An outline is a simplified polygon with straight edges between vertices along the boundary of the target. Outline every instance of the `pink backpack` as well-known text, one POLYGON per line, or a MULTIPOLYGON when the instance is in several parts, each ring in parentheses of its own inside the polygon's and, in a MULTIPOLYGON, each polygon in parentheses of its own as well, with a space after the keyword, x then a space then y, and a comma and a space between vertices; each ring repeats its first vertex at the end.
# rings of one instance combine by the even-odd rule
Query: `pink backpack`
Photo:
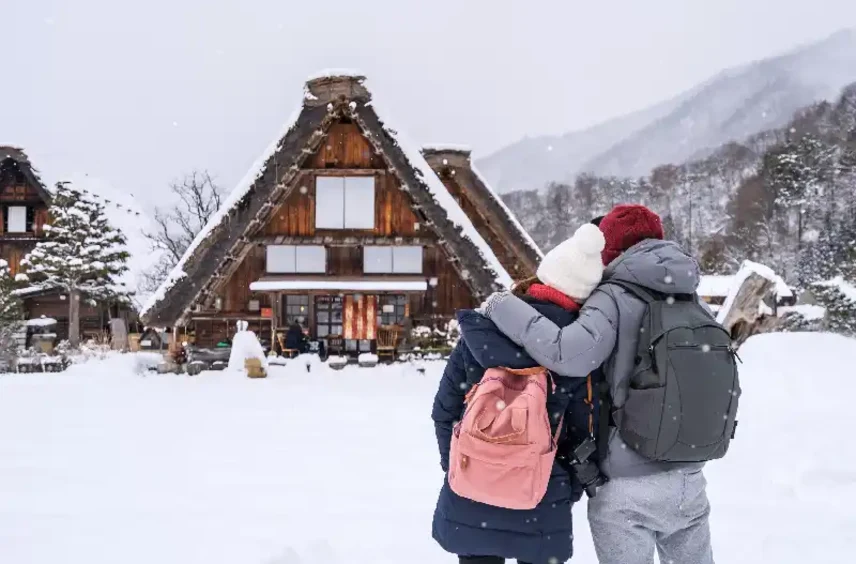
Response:
POLYGON ((489 505, 511 509, 533 509, 544 498, 555 458, 557 444, 564 416, 560 419, 555 436, 551 435, 550 424, 546 406, 548 378, 545 368, 537 367, 531 369, 517 370, 502 368, 488 369, 479 383, 472 388, 465 398, 466 408, 463 418, 456 426, 452 437, 448 478, 451 489, 459 496, 489 505))

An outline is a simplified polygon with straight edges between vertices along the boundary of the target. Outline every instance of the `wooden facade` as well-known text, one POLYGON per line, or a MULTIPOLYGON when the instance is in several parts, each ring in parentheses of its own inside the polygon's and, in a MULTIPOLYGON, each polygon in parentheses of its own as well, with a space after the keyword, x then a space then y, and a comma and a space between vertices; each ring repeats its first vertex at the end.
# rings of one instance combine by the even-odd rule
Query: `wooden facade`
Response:
POLYGON ((379 332, 419 325, 439 325, 452 318, 458 309, 475 307, 488 293, 500 288, 495 279, 511 279, 504 266, 515 262, 504 241, 475 224, 467 235, 449 217, 461 218, 464 204, 455 202, 425 162, 419 171, 375 114, 360 78, 338 77, 311 81, 307 86, 314 96, 305 102, 303 112, 262 170, 243 201, 216 225, 209 226, 210 234, 183 262, 184 275, 144 312, 145 323, 171 325, 201 347, 211 347, 233 335, 238 320, 247 320, 263 341, 275 348, 285 330, 298 321, 312 339, 344 342, 344 352, 372 351, 379 332))
POLYGON ((20 272, 21 259, 34 247, 36 241, 43 235, 48 216, 49 195, 34 172, 30 163, 23 151, 9 147, 0 147, 0 209, 2 216, 0 223, 0 257, 7 261, 13 277, 20 272))

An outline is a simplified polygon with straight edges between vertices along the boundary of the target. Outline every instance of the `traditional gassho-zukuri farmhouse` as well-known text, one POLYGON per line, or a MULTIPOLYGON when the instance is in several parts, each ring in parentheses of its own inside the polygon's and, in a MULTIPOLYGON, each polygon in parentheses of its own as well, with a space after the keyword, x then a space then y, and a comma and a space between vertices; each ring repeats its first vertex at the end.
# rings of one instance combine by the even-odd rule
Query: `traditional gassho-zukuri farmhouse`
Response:
POLYGON ((438 325, 452 318, 457 309, 474 307, 488 295, 534 273, 542 253, 511 213, 470 164, 469 151, 449 146, 418 150, 380 118, 363 76, 330 72, 307 81, 302 107, 192 244, 169 277, 141 312, 146 325, 171 328, 199 347, 210 347, 234 333, 236 320, 246 320, 263 341, 276 347, 284 331, 296 321, 308 328, 309 338, 325 341, 329 349, 354 354, 375 350, 376 343, 398 339, 405 327, 438 325))

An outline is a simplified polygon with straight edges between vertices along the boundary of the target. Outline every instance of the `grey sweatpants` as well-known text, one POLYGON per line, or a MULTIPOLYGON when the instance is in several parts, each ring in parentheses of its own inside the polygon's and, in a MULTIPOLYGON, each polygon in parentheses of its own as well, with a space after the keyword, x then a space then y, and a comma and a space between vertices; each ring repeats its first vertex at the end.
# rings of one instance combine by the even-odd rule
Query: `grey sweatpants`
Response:
POLYGON ((655 547, 659 553, 661 564, 713 564, 709 522, 710 506, 705 492, 706 482, 701 470, 686 472, 677 470, 648 476, 629 478, 615 478, 599 489, 596 496, 589 500, 588 515, 599 564, 653 564, 655 547))

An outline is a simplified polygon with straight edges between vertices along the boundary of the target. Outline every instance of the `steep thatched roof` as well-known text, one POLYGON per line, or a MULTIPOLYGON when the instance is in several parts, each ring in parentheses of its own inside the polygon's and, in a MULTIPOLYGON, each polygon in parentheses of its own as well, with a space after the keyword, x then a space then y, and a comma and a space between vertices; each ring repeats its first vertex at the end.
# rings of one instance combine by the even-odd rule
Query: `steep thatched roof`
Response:
POLYGON ((494 191, 472 163, 470 150, 466 147, 453 145, 432 145, 423 148, 422 153, 433 170, 446 181, 455 183, 473 204, 473 208, 513 252, 531 274, 535 273, 543 255, 539 247, 519 222, 514 214, 494 191))
POLYGON ((185 323, 195 304, 210 304, 219 284, 231 275, 251 248, 250 238, 261 229, 294 187, 294 181, 302 165, 319 147, 331 125, 344 118, 355 122, 412 199, 415 212, 423 217, 424 225, 436 233, 439 245, 445 249, 452 264, 477 299, 510 284, 511 278, 488 245, 416 149, 410 146, 377 115, 363 76, 324 74, 307 82, 303 105, 281 134, 228 197, 219 211, 193 242, 172 273, 144 307, 142 314, 146 324, 167 326, 185 323))
POLYGON ((45 202, 51 201, 51 195, 41 180, 23 149, 10 146, 0 146, 0 168, 9 161, 12 161, 23 175, 32 188, 34 189, 45 202))

